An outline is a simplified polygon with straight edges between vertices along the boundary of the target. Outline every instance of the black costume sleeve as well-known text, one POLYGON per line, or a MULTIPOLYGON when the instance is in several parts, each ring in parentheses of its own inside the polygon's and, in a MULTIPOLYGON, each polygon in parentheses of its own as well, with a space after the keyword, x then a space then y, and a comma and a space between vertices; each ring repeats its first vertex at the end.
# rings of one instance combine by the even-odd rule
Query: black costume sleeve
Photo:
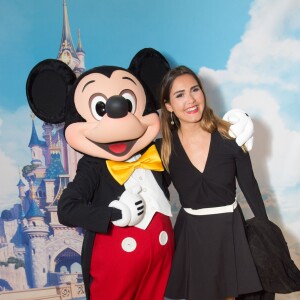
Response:
POLYGON ((239 146, 236 154, 236 158, 237 180, 240 187, 255 217, 268 218, 262 197, 259 188, 258 184, 254 175, 250 157, 248 152, 245 153, 239 146))
POLYGON ((61 224, 71 227, 81 227, 87 230, 106 233, 110 222, 121 218, 122 216, 121 211, 117 209, 104 206, 100 206, 102 201, 93 201, 95 196, 95 192, 101 180, 101 173, 99 170, 99 164, 94 160, 84 157, 79 162, 77 168, 77 172, 73 182, 69 183, 67 187, 63 192, 58 202, 58 219, 61 224))

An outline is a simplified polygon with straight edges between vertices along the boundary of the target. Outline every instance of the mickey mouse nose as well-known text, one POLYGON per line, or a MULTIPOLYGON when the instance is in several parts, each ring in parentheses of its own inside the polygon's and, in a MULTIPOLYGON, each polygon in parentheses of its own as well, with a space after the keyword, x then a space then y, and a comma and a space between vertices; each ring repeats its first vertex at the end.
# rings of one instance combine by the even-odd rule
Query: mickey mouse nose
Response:
POLYGON ((109 98, 106 103, 106 109, 107 115, 111 118, 120 118, 125 117, 128 113, 128 104, 126 100, 126 99, 121 96, 113 96, 109 98))

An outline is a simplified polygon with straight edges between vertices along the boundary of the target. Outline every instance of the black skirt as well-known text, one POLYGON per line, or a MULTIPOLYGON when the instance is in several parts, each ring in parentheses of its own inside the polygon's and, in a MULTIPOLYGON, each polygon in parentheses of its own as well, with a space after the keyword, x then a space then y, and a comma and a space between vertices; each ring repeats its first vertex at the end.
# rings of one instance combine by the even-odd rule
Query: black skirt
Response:
POLYGON ((262 288, 249 248, 244 229, 244 225, 238 208, 232 213, 227 213, 199 216, 189 214, 182 209, 179 213, 174 230, 176 247, 169 280, 166 291, 166 297, 171 299, 206 300, 219 300, 229 297, 236 297, 239 295, 260 291, 262 288))

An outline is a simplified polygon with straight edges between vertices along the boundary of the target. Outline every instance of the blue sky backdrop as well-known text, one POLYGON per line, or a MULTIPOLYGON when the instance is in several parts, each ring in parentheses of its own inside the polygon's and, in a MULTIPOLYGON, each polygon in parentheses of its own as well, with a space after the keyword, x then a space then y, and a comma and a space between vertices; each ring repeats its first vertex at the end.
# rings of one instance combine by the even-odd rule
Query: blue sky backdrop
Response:
MULTIPOLYGON (((80 28, 83 47, 86 53, 85 62, 87 69, 104 64, 109 64, 127 67, 134 54, 144 47, 153 47, 163 53, 173 65, 183 64, 187 65, 197 72, 203 81, 209 103, 220 114, 233 107, 243 109, 251 115, 255 126, 255 143, 251 155, 255 174, 260 186, 270 218, 283 228, 294 260, 300 265, 300 170, 299 166, 300 130, 300 0, 213 0, 207 1, 193 0, 179 1, 155 0, 149 1, 127 0, 112 0, 108 1, 92 0, 67 0, 69 19, 74 45, 77 46, 77 30, 80 28)), ((25 95, 25 85, 27 76, 31 68, 38 62, 46 58, 56 58, 60 44, 62 28, 62 0, 0 0, 1 81, 0 104, 0 162, 1 166, 0 179, 1 188, 0 197, 0 211, 18 202, 16 185, 19 180, 18 168, 30 163, 30 153, 28 147, 31 130, 30 114, 25 95)), ((298 294, 283 297, 278 299, 300 299, 298 294)))
MULTIPOLYGON (((127 67, 134 54, 143 47, 153 47, 165 54, 173 64, 185 64, 197 70, 201 66, 207 66, 211 68, 224 68, 231 49, 239 41, 249 19, 250 0, 241 1, 233 0, 224 1, 218 0, 205 1, 159 0, 146 1, 122 0, 101 1, 97 0, 68 0, 67 4, 72 35, 75 47, 77 43, 77 31, 80 27, 83 46, 86 53, 86 67, 90 68, 98 65, 109 64, 127 67)), ((25 102, 24 87, 28 73, 34 64, 46 58, 56 58, 59 49, 62 27, 62 0, 45 0, 41 1, 31 0, 1 0, 0 21, 1 58, 1 107, 10 110, 14 110, 25 102)))

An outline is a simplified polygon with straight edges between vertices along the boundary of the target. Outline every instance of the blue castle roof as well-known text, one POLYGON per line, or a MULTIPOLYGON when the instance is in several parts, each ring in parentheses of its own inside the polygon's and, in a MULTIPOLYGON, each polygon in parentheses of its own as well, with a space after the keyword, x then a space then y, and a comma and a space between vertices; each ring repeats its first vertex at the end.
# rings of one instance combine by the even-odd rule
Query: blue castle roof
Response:
POLYGON ((27 219, 34 217, 44 217, 44 215, 41 211, 37 205, 37 203, 33 200, 32 199, 30 207, 25 216, 26 220, 27 219))
POLYGON ((50 164, 47 169, 45 177, 45 179, 56 179, 59 175, 64 174, 66 173, 62 165, 60 155, 59 153, 52 153, 51 156, 51 160, 50 164))
POLYGON ((35 125, 33 119, 32 121, 32 131, 30 141, 28 147, 30 147, 30 148, 34 146, 46 147, 46 143, 42 141, 39 140, 36 130, 35 125))
POLYGON ((22 180, 23 179, 20 179, 17 185, 18 187, 21 186, 25 186, 25 185, 22 180))
POLYGON ((77 47, 76 52, 80 52, 85 53, 85 51, 83 50, 80 34, 80 30, 78 30, 78 43, 77 47))
POLYGON ((23 209, 21 205, 21 207, 19 211, 19 219, 22 220, 25 218, 25 214, 23 209))

